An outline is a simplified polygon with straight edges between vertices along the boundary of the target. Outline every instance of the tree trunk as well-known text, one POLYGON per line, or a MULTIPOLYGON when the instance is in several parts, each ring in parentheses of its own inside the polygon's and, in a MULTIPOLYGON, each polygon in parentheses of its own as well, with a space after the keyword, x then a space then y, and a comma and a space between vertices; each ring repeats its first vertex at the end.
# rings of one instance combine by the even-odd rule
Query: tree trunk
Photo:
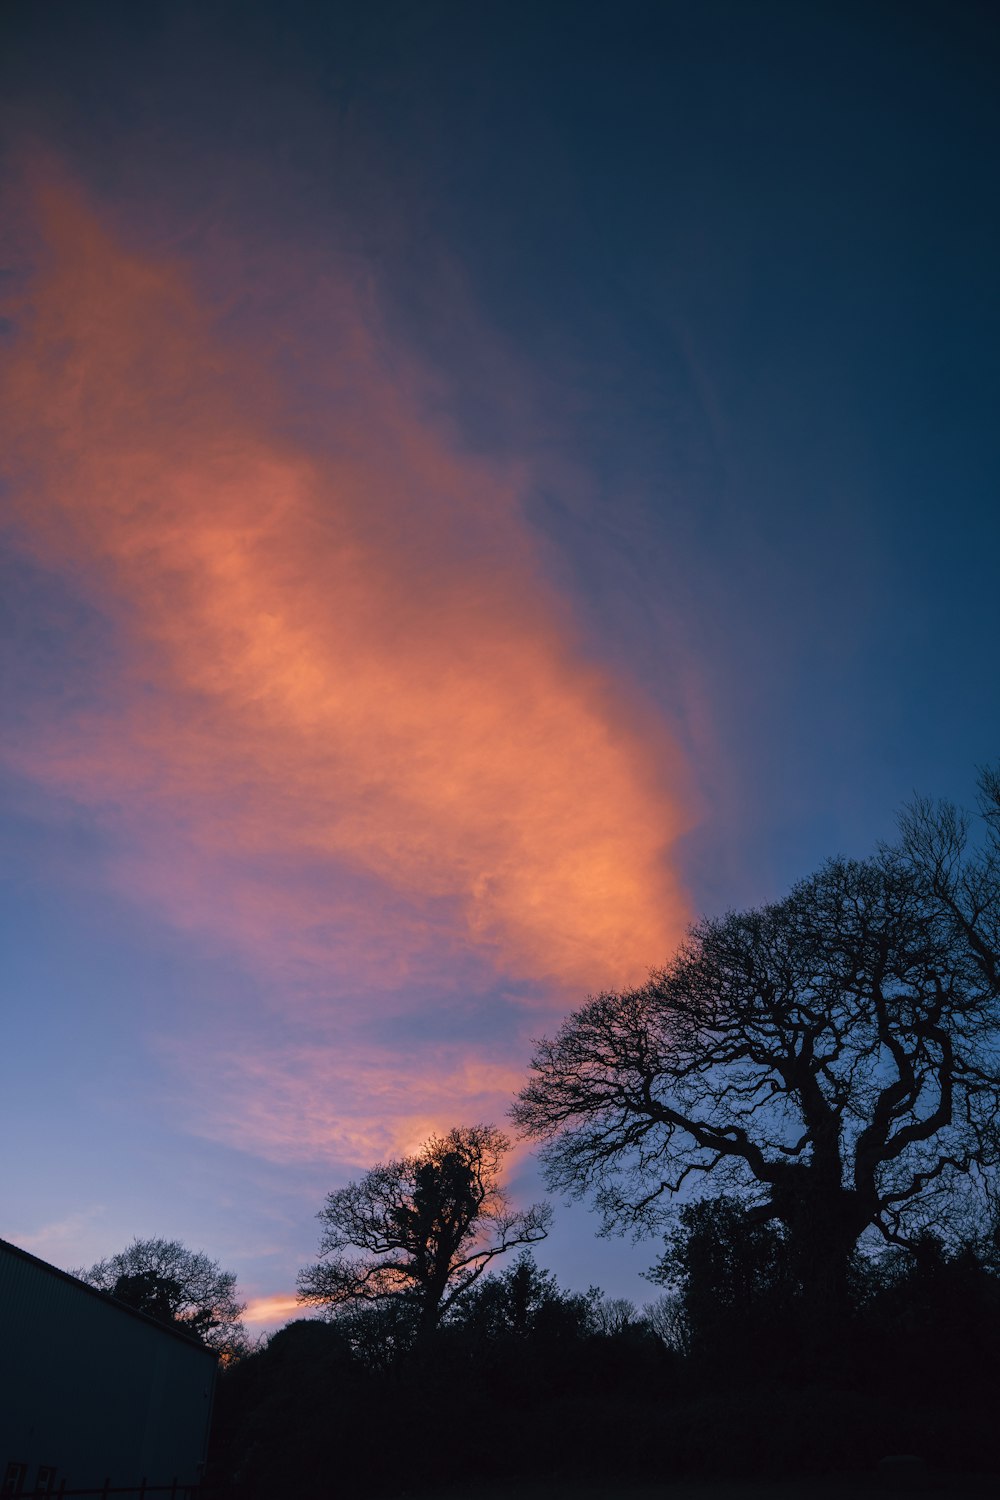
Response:
POLYGON ((846 1320, 851 1314, 850 1265, 857 1236, 834 1216, 822 1216, 803 1224, 789 1225, 795 1266, 805 1302, 818 1318, 846 1320))
POLYGON ((835 1191, 816 1190, 816 1184, 806 1178, 796 1183, 796 1190, 783 1198, 779 1213, 788 1231, 792 1266, 801 1291, 800 1339, 804 1358, 818 1377, 839 1372, 848 1356, 853 1310, 851 1287, 851 1261, 864 1223, 859 1223, 855 1195, 839 1188, 835 1191))

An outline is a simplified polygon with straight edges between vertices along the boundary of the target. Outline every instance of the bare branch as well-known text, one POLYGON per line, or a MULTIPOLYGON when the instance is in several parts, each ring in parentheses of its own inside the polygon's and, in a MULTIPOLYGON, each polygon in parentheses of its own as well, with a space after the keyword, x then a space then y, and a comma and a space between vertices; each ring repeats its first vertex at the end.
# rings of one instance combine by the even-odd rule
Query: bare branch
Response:
POLYGON ((318 1216, 324 1226, 319 1250, 326 1259, 301 1271, 298 1283, 301 1301, 332 1308, 406 1300, 415 1306, 424 1329, 433 1327, 443 1313, 468 1291, 489 1263, 515 1246, 534 1243, 546 1236, 552 1212, 546 1204, 519 1211, 510 1206, 499 1175, 510 1140, 491 1125, 457 1129, 428 1141, 418 1154, 374 1166, 362 1179, 330 1194, 318 1216))
MULTIPOLYGON (((780 1220, 805 1257, 847 1256, 866 1227, 897 1233, 909 1203, 944 1220, 946 1192, 977 1164, 991 1168, 997 1154, 990 1132, 1000 1107, 1000 990, 994 981, 1000 914, 1000 846, 970 859, 967 821, 955 811, 917 803, 905 823, 903 843, 866 862, 833 860, 775 905, 698 924, 672 962, 637 989, 597 995, 566 1021, 554 1037, 537 1042, 529 1081, 511 1110, 520 1133, 541 1143, 541 1156, 551 1188, 593 1198, 609 1228, 651 1229, 662 1223, 675 1194, 707 1179, 743 1193, 763 1214, 780 1220)), ((999 774, 984 784, 1000 828, 999 774)))

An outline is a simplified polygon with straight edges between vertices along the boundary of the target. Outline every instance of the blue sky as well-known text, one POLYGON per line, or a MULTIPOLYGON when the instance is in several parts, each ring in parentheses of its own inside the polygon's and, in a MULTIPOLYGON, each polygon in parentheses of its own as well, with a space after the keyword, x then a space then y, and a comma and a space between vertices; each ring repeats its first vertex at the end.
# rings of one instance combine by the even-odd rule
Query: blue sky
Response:
MULTIPOLYGON (((500 1114, 539 1034, 588 993, 660 962, 690 915, 770 900, 832 853, 866 854, 914 791, 971 801, 977 766, 998 756, 998 543, 997 23, 989 5, 708 4, 11 6, 5 18, 6 390, 3 557, 5 748, 0 764, 9 1125, 4 1234, 65 1266, 97 1259, 138 1233, 175 1235, 232 1265, 253 1297, 282 1297, 311 1255, 322 1194, 426 1129, 500 1114)), ((639 1296, 655 1247, 595 1241, 589 1215, 563 1209, 543 1258, 568 1282, 639 1296)), ((531 1159, 520 1157, 514 1190, 539 1191, 531 1159)))

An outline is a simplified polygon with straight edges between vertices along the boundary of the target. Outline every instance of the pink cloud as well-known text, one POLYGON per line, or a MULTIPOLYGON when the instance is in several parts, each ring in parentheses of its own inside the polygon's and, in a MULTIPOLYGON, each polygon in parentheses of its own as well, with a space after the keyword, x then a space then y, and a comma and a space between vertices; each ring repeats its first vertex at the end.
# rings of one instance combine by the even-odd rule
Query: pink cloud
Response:
POLYGON ((187 1112, 197 1134, 277 1163, 324 1161, 352 1174, 378 1161, 414 1152, 434 1133, 452 1122, 457 1109, 465 1123, 501 1118, 509 1100, 524 1079, 520 1053, 510 1044, 488 1051, 482 1047, 426 1042, 418 1048, 383 1046, 376 1052, 346 1026, 334 1041, 261 1045, 241 1042, 228 1047, 224 1055, 160 1039, 159 1050, 195 1088, 197 1104, 187 1112))
MULTIPOLYGON (((296 427, 275 369, 280 332, 238 336, 194 292, 181 264, 129 249, 73 187, 37 163, 23 223, 35 237, 38 265, 14 314, 16 333, 0 390, 0 419, 17 543, 101 607, 122 647, 113 667, 89 664, 101 690, 94 703, 30 714, 5 747, 6 764, 48 791, 76 800, 117 831, 119 852, 108 878, 176 924, 211 937, 296 994, 349 980, 354 991, 400 993, 413 979, 444 992, 472 982, 528 981, 540 997, 578 993, 642 976, 680 936, 688 906, 669 863, 670 844, 690 821, 687 777, 667 734, 635 699, 584 659, 570 605, 547 580, 522 505, 526 468, 472 457, 445 425, 429 420, 412 359, 394 376, 382 334, 347 284, 328 278, 315 294, 334 304, 339 338, 315 384, 337 392, 322 447, 288 436, 296 427)), ((473 1064, 408 1090, 421 1101, 411 1110, 395 1095, 343 1140, 341 1154, 370 1153, 440 1123, 442 1107, 499 1097, 513 1079, 482 1081, 473 1064), (393 1117, 382 1142, 373 1120, 393 1117)), ((276 1061, 263 1053, 254 1064, 269 1071, 269 1102, 250 1134, 279 1152, 287 1125, 276 1061)), ((309 1114, 310 1085, 296 1090, 309 1141, 329 1140, 330 1121, 309 1114)))

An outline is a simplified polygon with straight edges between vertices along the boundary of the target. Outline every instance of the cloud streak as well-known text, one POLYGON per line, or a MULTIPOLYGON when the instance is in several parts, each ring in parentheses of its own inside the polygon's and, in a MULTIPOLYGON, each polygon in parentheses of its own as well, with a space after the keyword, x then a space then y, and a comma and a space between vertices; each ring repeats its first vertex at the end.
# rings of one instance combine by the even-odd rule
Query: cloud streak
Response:
POLYGON ((253 1298, 248 1302, 242 1321, 252 1325, 263 1325, 267 1326, 280 1325, 304 1315, 304 1309, 295 1296, 290 1295, 275 1294, 267 1296, 253 1298))
MULTIPOLYGON (((571 606, 548 581, 521 506, 529 471, 473 455, 431 410, 441 391, 393 351, 370 307, 346 278, 311 288, 338 337, 312 375, 328 401, 322 442, 303 437, 279 373, 288 331, 239 321, 231 307, 198 295, 179 261, 138 250, 51 167, 37 164, 20 214, 35 260, 16 301, 0 415, 13 542, 110 621, 115 653, 86 662, 90 692, 46 698, 43 684, 17 720, 4 752, 8 769, 87 808, 116 835, 112 879, 134 899, 233 951, 303 1007, 347 988, 392 1012, 404 997, 515 982, 540 999, 633 979, 662 958, 683 927, 687 906, 668 862, 669 845, 687 823, 683 770, 666 734, 628 693, 583 656, 571 606)), ((440 1087, 473 1097, 483 1091, 446 1073, 440 1087)))
POLYGON ((177 1051, 178 1061, 197 1084, 198 1111, 193 1123, 199 1134, 236 1149, 252 1150, 276 1164, 331 1158, 352 1169, 369 1167, 374 1161, 415 1152, 449 1117, 446 1110, 460 1107, 466 1120, 492 1119, 523 1081, 522 1061, 508 1044, 487 1052, 481 1044, 425 1044, 408 1050, 388 1042, 375 1049, 346 1026, 333 1045, 316 1040, 261 1048, 259 1044, 238 1044, 222 1059, 208 1051, 190 1056, 179 1044, 161 1042, 163 1052, 177 1051))

